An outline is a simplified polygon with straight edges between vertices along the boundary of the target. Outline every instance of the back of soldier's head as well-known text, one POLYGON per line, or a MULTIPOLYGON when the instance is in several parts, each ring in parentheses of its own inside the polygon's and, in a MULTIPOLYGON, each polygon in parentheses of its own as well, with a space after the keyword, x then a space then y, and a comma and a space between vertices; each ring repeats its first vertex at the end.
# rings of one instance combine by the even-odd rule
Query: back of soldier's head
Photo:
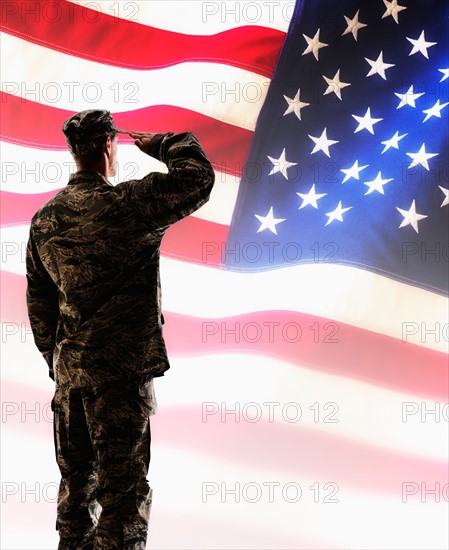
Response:
POLYGON ((106 110, 91 109, 79 112, 73 115, 64 122, 62 129, 65 136, 68 148, 75 159, 85 164, 95 163, 100 159, 104 148, 104 144, 109 136, 112 140, 117 133, 126 133, 115 126, 111 113, 106 110))

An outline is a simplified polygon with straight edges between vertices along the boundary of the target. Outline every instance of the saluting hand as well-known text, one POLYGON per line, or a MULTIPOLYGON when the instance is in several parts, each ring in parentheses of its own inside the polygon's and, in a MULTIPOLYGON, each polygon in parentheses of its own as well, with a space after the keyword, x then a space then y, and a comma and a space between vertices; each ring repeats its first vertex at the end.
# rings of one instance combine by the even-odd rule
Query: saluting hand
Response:
POLYGON ((128 134, 135 140, 135 144, 139 149, 145 153, 147 153, 147 148, 151 141, 155 135, 155 133, 147 132, 136 132, 132 131, 128 134))

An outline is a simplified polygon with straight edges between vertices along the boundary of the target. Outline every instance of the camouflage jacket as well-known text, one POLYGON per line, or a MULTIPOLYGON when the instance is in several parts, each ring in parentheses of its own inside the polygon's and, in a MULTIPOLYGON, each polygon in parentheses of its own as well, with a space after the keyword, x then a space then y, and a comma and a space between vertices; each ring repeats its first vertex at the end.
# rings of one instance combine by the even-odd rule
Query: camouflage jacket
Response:
POLYGON ((69 369, 73 383, 78 386, 92 386, 106 381, 125 378, 162 376, 169 366, 162 330, 159 260, 161 239, 169 226, 193 212, 208 201, 214 182, 214 170, 193 133, 174 134, 170 132, 155 135, 148 148, 149 154, 167 165, 168 173, 152 172, 142 179, 123 182, 114 186, 98 172, 80 171, 72 174, 66 187, 57 193, 33 216, 26 254, 28 313, 35 342, 48 364, 50 377, 58 376, 58 366, 63 362, 65 371, 69 369))

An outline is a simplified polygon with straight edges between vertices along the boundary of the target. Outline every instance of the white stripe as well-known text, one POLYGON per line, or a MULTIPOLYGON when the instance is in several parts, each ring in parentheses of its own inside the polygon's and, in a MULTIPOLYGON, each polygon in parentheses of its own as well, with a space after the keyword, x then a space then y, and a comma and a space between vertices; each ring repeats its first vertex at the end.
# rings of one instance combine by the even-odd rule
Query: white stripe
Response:
POLYGON ((194 0, 134 0, 130 2, 119 2, 112 0, 91 1, 87 0, 68 0, 85 7, 83 14, 88 21, 95 22, 96 18, 92 10, 126 20, 130 20, 143 25, 151 26, 175 32, 196 35, 210 35, 237 27, 256 25, 280 30, 286 33, 294 8, 295 0, 265 1, 254 1, 248 0, 211 2, 194 0))
MULTIPOLYGON (((254 130, 258 114, 269 87, 270 80, 255 73, 227 65, 212 63, 188 62, 157 70, 136 70, 120 68, 78 58, 34 44, 8 34, 3 33, 1 37, 2 90, 11 94, 60 109, 79 111, 84 109, 101 108, 117 112, 126 112, 154 105, 172 105, 185 108, 243 128, 254 130), (20 59, 21 63, 12 63, 11 59, 20 59)), ((145 130, 145 128, 125 128, 125 130, 145 130)), ((157 127, 149 130, 158 132, 157 127)))
MULTIPOLYGON (((0 190, 9 192, 24 194, 37 194, 57 190, 66 185, 70 175, 76 171, 76 165, 69 151, 57 151, 45 149, 37 149, 0 141, 0 152, 2 160, 1 167, 1 177, 0 190)), ((117 170, 117 175, 109 180, 114 184, 120 181, 132 179, 139 179, 152 171, 166 171, 165 165, 152 157, 144 154, 134 145, 120 144, 121 137, 119 134, 119 144, 117 170)))
MULTIPOLYGON (((299 465, 296 472, 261 468, 257 461, 251 464, 243 459, 237 466, 227 460, 227 456, 210 458, 199 453, 183 451, 175 447, 155 450, 152 475, 149 481, 160 504, 156 509, 183 517, 189 511, 184 533, 179 538, 169 537, 170 547, 163 544, 168 538, 153 539, 154 548, 167 548, 223 548, 230 550, 278 549, 275 535, 311 539, 321 543, 316 546, 282 546, 282 548, 301 549, 401 549, 446 548, 448 523, 446 500, 441 496, 445 481, 440 481, 438 503, 429 495, 424 507, 419 493, 404 503, 401 498, 402 479, 397 480, 397 492, 379 495, 363 488, 357 489, 352 483, 363 485, 355 469, 347 468, 348 482, 332 478, 320 471, 315 476, 310 472, 302 473, 299 465), (190 516, 198 518, 205 527, 201 537, 204 545, 195 544, 196 537, 189 537, 190 516), (241 525, 252 531, 252 538, 243 542, 237 534, 241 525), (265 529, 274 535, 270 546, 264 538, 265 529), (373 518, 382 525, 382 529, 372 529, 373 518), (273 499, 269 500, 269 487, 271 483, 273 499), (223 525, 220 533, 219 524, 228 521, 232 523, 223 525), (211 523, 215 526, 214 532, 206 526, 211 523), (218 540, 224 545, 217 546, 213 542, 218 540), (301 493, 294 491, 299 485, 301 493)), ((256 440, 261 453, 272 456, 275 463, 276 449, 272 448, 268 437, 266 441, 256 440)), ((321 470, 332 469, 332 455, 321 458, 324 464, 321 470)), ((243 458, 246 450, 253 442, 241 442, 243 458)), ((373 476, 381 476, 382 464, 373 476)), ((309 449, 304 449, 303 454, 307 457, 309 449)), ((420 480, 417 484, 420 492, 420 480)))
MULTIPOLYGON (((347 465, 348 482, 330 477, 319 470, 332 470, 332 455, 322 457, 323 467, 318 466, 316 477, 310 472, 302 473, 299 465, 296 472, 287 472, 280 469, 263 469, 256 461, 252 464, 244 460, 246 448, 254 444, 259 445, 261 453, 272 457, 275 464, 276 451, 268 437, 266 441, 236 442, 242 446, 242 463, 232 464, 226 455, 209 457, 196 452, 181 450, 177 447, 154 449, 150 483, 154 490, 155 510, 184 518, 188 509, 188 516, 179 538, 164 532, 153 538, 154 547, 159 549, 180 548, 224 548, 228 550, 257 549, 276 549, 281 548, 275 537, 292 536, 318 541, 316 546, 282 546, 282 548, 301 549, 401 549, 446 548, 448 523, 447 504, 442 495, 444 480, 439 484, 439 502, 435 503, 436 496, 428 495, 424 506, 420 499, 420 481, 415 481, 419 493, 402 502, 402 480, 398 475, 397 492, 380 495, 363 488, 363 480, 358 475, 358 469, 347 465), (203 525, 200 544, 197 535, 190 535, 192 517, 198 519, 203 525), (252 531, 251 540, 241 540, 240 526, 252 531), (265 529, 274 536, 270 544, 264 539, 265 529), (373 518, 383 528, 373 530, 373 518), (273 498, 270 503, 268 489, 271 484, 273 498), (353 483, 362 485, 360 489, 355 488, 353 483), (294 491, 299 486, 303 494, 294 491), (220 528, 220 522, 229 522, 220 528), (211 523, 214 531, 206 526, 211 523)), ((382 464, 372 475, 381 478, 382 464)), ((428 482, 425 486, 431 488, 435 484, 428 482)), ((309 449, 304 449, 303 454, 307 457, 309 449)), ((152 515, 153 521, 157 522, 157 516, 152 515)), ((213 448, 214 441, 208 443, 213 448)))
MULTIPOLYGON (((14 193, 31 194, 43 193, 58 189, 65 186, 71 173, 75 171, 76 167, 72 157, 68 151, 57 151, 33 149, 0 141, 0 155, 2 159, 0 190, 14 193)), ((209 202, 193 214, 193 216, 209 221, 226 225, 230 224, 238 190, 240 178, 217 171, 215 184, 209 202)), ((116 176, 110 179, 111 183, 115 184, 125 180, 142 178, 150 172, 155 171, 167 171, 166 166, 152 157, 145 155, 135 146, 122 144, 119 148, 116 176)))
MULTIPOLYGON (((161 258, 161 275, 163 295, 163 309, 204 318, 219 318, 257 311, 272 310, 298 311, 316 315, 404 340, 404 345, 410 342, 432 349, 448 352, 447 332, 426 338, 421 332, 421 327, 435 327, 438 322, 441 330, 447 330, 448 316, 448 305, 445 297, 360 269, 336 264, 313 264, 299 265, 257 273, 240 273, 218 270, 165 258, 161 258), (410 334, 415 324, 417 329, 415 334, 410 334)), ((203 257, 207 262, 207 244, 205 239, 203 257)))
MULTIPOLYGON (((196 317, 217 319, 258 311, 279 310, 296 311, 315 315, 394 337, 403 340, 405 345, 412 343, 448 353, 447 330, 447 299, 442 296, 359 269, 340 265, 324 264, 309 264, 257 273, 239 273, 220 270, 162 257, 160 262, 163 297, 162 306, 165 310, 196 317), (442 332, 434 335, 424 334, 420 328, 436 327, 442 332)), ((2 228, 2 270, 25 275, 24 251, 28 235, 28 225, 2 228)), ((207 242, 207 234, 202 244, 204 262, 208 259, 209 244, 220 247, 221 243, 207 242)))

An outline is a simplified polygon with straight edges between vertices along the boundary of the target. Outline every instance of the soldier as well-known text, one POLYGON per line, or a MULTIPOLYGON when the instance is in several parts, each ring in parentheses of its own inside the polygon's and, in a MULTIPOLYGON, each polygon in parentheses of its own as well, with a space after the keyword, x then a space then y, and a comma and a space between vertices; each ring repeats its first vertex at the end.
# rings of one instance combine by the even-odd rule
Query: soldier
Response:
POLYGON ((214 182, 214 171, 194 134, 124 132, 116 128, 110 112, 102 110, 87 110, 74 115, 64 122, 63 131, 78 170, 70 176, 67 186, 51 198, 33 217, 27 247, 27 306, 35 343, 47 362, 50 376, 55 382, 55 393, 52 401, 56 458, 61 474, 57 506, 56 528, 59 532, 59 550, 115 549, 140 550, 145 548, 152 496, 146 477, 150 460, 150 416, 157 412, 152 378, 163 376, 169 365, 162 332, 161 296, 159 261, 161 239, 169 226, 193 212, 208 201, 214 182), (118 133, 129 133, 138 149, 167 164, 168 173, 152 172, 140 180, 127 181, 114 186, 107 179, 115 175, 118 133))

